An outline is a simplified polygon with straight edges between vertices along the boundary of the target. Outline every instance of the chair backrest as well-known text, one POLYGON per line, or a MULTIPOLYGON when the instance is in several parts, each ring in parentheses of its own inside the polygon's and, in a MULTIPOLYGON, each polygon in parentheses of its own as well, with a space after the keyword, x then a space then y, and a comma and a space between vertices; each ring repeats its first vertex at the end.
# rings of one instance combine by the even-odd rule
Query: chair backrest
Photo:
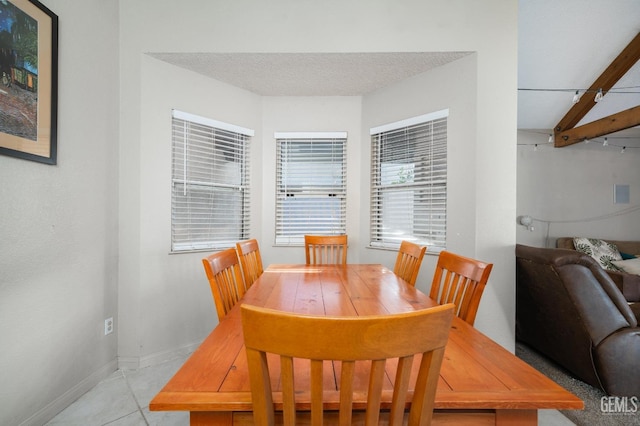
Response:
POLYGON ((379 425, 381 391, 393 388, 392 407, 389 415, 390 425, 401 425, 412 380, 410 380, 414 355, 421 354, 409 415, 409 425, 430 424, 439 374, 453 316, 453 305, 448 305, 398 314, 355 317, 322 317, 288 313, 242 304, 241 310, 252 397, 254 421, 256 425, 274 425, 274 409, 267 353, 280 355, 280 382, 282 393, 284 425, 296 424, 296 409, 295 405, 297 377, 294 382, 294 366, 306 359, 310 364, 311 425, 323 425, 323 398, 332 399, 334 411, 339 399, 339 425, 351 425, 354 417, 365 416, 367 425, 379 425), (332 360, 340 376, 339 390, 334 393, 323 391, 323 365, 325 360, 332 360), (366 412, 354 412, 352 402, 354 393, 366 394, 366 412), (369 374, 368 383, 354 384, 354 371, 365 371, 369 374), (371 361, 365 363, 355 361, 371 361))
POLYGON ((247 289, 257 280, 263 272, 263 266, 257 239, 252 239, 236 243, 236 248, 242 269, 245 285, 247 289))
POLYGON ((411 285, 414 286, 418 275, 423 258, 427 249, 426 247, 407 241, 402 241, 399 249, 394 268, 394 273, 411 285))
POLYGON ((493 264, 465 257, 443 250, 439 255, 430 292, 430 298, 437 300, 439 304, 452 303, 456 306, 456 315, 471 325, 474 323, 482 295, 492 269, 493 264))
POLYGON ((222 320, 231 309, 245 293, 245 285, 242 277, 237 252, 233 247, 213 254, 201 260, 202 261, 211 289, 219 320, 222 320))
POLYGON ((306 264, 314 265, 329 264, 347 264, 347 235, 305 235, 305 248, 306 264))

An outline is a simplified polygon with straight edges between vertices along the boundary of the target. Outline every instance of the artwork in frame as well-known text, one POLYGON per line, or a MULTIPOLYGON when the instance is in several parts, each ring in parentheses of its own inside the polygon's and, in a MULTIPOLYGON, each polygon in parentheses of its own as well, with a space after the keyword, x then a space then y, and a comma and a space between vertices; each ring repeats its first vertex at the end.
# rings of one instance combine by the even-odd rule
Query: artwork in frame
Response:
POLYGON ((36 0, 0 0, 0 154, 16 157, 48 164, 57 164, 57 83, 58 17, 46 7, 36 0))

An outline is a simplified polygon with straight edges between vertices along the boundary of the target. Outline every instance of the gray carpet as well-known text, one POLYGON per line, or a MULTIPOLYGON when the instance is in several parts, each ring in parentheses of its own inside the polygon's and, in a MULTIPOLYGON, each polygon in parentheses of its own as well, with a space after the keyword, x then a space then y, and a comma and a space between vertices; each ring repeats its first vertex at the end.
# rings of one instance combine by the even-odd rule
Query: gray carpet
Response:
POLYGON ((527 346, 520 342, 516 342, 516 355, 523 360, 563 387, 576 395, 584 401, 585 405, 585 410, 560 410, 563 414, 578 426, 633 426, 640 425, 640 411, 634 414, 610 413, 604 413, 601 408, 601 399, 605 393, 579 380, 574 378, 564 369, 527 346))

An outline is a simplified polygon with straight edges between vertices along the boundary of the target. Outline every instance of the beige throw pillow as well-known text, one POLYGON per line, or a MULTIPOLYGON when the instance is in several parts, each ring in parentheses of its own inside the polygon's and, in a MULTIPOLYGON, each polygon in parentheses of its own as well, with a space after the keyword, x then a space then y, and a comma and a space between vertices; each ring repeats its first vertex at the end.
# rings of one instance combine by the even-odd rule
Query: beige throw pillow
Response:
POLYGON ((604 269, 612 271, 620 271, 620 268, 611 262, 622 260, 622 257, 616 245, 599 239, 585 238, 580 238, 576 237, 573 241, 577 251, 587 254, 596 260, 604 269))
POLYGON ((640 258, 633 259, 616 261, 613 261, 612 263, 627 273, 640 275, 640 258))

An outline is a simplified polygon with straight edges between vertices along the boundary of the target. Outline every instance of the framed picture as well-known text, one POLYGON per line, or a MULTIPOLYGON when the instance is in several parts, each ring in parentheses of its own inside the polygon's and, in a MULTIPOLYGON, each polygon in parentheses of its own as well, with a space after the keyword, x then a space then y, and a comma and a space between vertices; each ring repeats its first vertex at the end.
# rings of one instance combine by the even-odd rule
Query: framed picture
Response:
POLYGON ((36 0, 0 0, 0 154, 16 157, 48 164, 57 164, 57 93, 58 17, 43 5, 36 0))

